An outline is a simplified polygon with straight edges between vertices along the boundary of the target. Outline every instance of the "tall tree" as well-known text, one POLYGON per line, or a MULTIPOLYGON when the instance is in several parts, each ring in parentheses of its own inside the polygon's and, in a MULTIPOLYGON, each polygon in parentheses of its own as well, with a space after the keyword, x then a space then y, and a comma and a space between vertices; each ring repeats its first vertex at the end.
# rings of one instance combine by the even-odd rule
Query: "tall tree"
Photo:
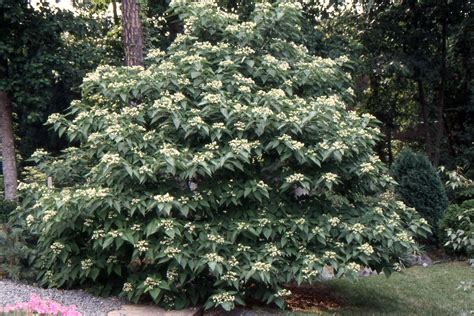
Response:
POLYGON ((122 0, 123 39, 125 54, 125 62, 127 66, 143 65, 144 46, 142 25, 140 19, 140 7, 136 0, 122 0))
POLYGON ((5 91, 0 91, 0 134, 2 154, 2 162, 4 181, 5 200, 16 200, 17 194, 17 171, 15 153, 14 137, 12 119, 12 108, 10 99, 8 95, 5 91))

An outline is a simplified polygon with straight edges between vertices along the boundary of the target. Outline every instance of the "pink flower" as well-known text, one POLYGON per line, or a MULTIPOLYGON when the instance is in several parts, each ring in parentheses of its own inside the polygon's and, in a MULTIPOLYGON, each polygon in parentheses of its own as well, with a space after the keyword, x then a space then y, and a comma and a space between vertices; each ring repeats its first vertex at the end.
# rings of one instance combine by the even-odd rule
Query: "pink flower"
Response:
POLYGON ((35 313, 47 315, 75 316, 81 315, 77 310, 76 305, 64 306, 57 302, 51 300, 43 299, 35 294, 31 294, 29 302, 19 302, 13 305, 7 304, 3 309, 0 309, 0 312, 8 313, 13 312, 18 312, 20 311, 30 313, 35 313))

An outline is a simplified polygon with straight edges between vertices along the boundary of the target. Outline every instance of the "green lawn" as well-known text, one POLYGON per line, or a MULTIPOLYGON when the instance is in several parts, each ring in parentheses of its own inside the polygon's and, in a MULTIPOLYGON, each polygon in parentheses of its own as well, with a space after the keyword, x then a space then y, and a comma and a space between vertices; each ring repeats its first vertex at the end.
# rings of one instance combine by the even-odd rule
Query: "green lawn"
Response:
MULTIPOLYGON (((456 289, 461 280, 474 279, 474 269, 464 262, 454 262, 450 263, 438 264, 428 268, 414 267, 393 275, 389 278, 379 276, 364 278, 357 282, 352 283, 346 280, 334 280, 326 282, 317 286, 317 290, 330 294, 341 305, 329 311, 321 311, 317 308, 306 311, 307 312, 325 315, 341 314, 348 315, 374 315, 385 314, 408 315, 459 315, 463 311, 470 315, 468 311, 474 311, 474 292, 469 293, 456 289)), ((291 315, 303 314, 295 312, 291 315)))

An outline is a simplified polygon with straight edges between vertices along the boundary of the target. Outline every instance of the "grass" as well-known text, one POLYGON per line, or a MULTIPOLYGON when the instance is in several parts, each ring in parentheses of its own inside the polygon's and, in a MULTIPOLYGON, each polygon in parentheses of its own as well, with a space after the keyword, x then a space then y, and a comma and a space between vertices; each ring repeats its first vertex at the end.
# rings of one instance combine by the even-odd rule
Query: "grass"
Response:
MULTIPOLYGON (((346 280, 333 280, 321 283, 305 290, 305 294, 312 290, 317 302, 318 293, 324 298, 331 300, 338 304, 328 310, 314 307, 301 313, 293 312, 292 315, 302 315, 306 313, 325 315, 377 315, 384 314, 407 315, 459 315, 463 312, 474 312, 474 292, 466 292, 456 289, 462 280, 474 280, 474 269, 464 262, 452 262, 435 265, 427 268, 415 267, 408 269, 401 273, 394 274, 389 278, 382 276, 367 277, 353 283, 346 280)), ((325 306, 331 305, 322 302, 325 306)))

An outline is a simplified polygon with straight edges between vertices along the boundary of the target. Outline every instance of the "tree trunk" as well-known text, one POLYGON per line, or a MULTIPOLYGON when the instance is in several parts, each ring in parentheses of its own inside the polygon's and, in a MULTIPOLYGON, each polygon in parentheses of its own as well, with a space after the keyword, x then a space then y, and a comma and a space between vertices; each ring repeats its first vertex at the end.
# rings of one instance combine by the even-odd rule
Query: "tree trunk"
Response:
POLYGON ((143 31, 139 15, 140 11, 139 6, 135 0, 122 0, 123 39, 125 54, 125 62, 127 66, 132 66, 143 65, 143 51, 144 47, 143 40, 143 31))
POLYGON ((429 122, 428 106, 426 102, 425 94, 422 80, 420 78, 417 80, 418 90, 418 94, 419 102, 421 107, 421 111, 425 136, 425 150, 429 158, 432 159, 432 152, 433 154, 429 122))
MULTIPOLYGON (((436 167, 439 163, 440 157, 440 151, 442 136, 444 135, 445 127, 444 119, 445 97, 446 73, 446 60, 447 54, 446 50, 447 26, 447 20, 446 13, 444 15, 442 22, 441 47, 440 46, 441 54, 440 81, 438 91, 437 108, 436 110, 437 124, 434 147, 433 163, 436 167)), ((443 10, 442 12, 446 12, 446 4, 444 1, 443 10)))
POLYGON ((12 108, 10 100, 6 92, 0 91, 0 136, 1 142, 4 185, 5 199, 12 201, 17 199, 17 173, 15 153, 14 138, 12 123, 12 108))
POLYGON ((117 8, 116 1, 114 0, 111 1, 112 4, 112 8, 114 24, 117 25, 118 25, 119 21, 117 10, 117 8))

